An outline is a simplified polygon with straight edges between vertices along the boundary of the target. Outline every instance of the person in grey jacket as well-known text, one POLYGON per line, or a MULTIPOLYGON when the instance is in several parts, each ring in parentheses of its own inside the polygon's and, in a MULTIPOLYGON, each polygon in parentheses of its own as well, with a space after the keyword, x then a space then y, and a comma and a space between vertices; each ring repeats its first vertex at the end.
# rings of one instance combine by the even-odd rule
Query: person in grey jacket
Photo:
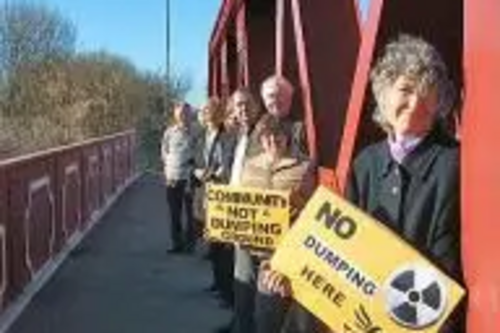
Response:
POLYGON ((176 253, 185 250, 190 251, 193 247, 195 239, 194 223, 192 215, 192 196, 190 188, 190 180, 193 170, 194 162, 195 140, 194 134, 188 120, 190 109, 186 103, 179 103, 175 105, 173 112, 172 124, 168 126, 164 133, 161 146, 161 154, 164 165, 164 171, 166 186, 167 201, 169 208, 169 218, 172 247, 167 251, 170 253, 176 253), (182 227, 182 209, 185 208, 186 213, 185 228, 182 227))

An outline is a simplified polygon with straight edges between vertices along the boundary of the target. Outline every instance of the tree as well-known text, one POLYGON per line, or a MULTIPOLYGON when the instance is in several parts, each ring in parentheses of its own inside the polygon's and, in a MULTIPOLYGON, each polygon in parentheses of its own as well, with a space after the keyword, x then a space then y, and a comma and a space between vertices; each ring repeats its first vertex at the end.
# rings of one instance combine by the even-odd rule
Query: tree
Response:
POLYGON ((0 4, 0 123, 4 132, 2 143, 2 150, 12 151, 11 146, 24 151, 43 146, 46 140, 50 140, 49 136, 61 130, 45 117, 47 110, 52 110, 56 101, 48 95, 59 72, 59 64, 73 55, 76 36, 76 32, 72 23, 61 16, 58 12, 41 5, 17 2, 0 4), (39 126, 49 126, 54 129, 49 133, 41 130, 39 126))
POLYGON ((7 80, 18 71, 23 69, 24 65, 44 62, 50 59, 63 59, 71 56, 74 52, 76 37, 76 30, 73 24, 64 18, 56 11, 42 5, 38 5, 19 2, 13 3, 7 2, 0 6, 0 70, 2 78, 7 80))

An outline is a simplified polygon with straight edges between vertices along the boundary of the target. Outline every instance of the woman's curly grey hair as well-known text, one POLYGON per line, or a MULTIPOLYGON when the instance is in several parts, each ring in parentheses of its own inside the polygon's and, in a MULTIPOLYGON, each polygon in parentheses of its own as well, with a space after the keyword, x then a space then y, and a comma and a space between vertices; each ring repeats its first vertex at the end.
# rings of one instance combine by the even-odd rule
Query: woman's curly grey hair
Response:
POLYGON ((383 112, 379 109, 384 105, 383 97, 385 89, 393 85, 397 78, 401 76, 407 76, 417 81, 419 93, 425 95, 431 88, 436 87, 438 96, 438 105, 436 115, 443 118, 452 110, 455 100, 455 91, 452 83, 449 79, 446 66, 443 60, 437 51, 432 45, 420 38, 404 34, 399 36, 396 40, 387 44, 382 55, 377 61, 370 74, 372 89, 377 105, 372 118, 383 128, 387 130, 388 124, 384 117, 383 112))

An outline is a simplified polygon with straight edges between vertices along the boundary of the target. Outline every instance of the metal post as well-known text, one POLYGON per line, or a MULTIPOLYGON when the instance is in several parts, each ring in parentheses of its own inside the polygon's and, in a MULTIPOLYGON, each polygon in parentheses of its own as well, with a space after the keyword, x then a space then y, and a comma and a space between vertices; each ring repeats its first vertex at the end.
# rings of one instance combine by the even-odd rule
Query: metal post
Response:
POLYGON ((276 75, 283 75, 283 63, 284 41, 284 22, 285 0, 276 0, 276 24, 275 28, 276 40, 275 69, 276 75))
POLYGON ((166 72, 167 78, 169 81, 170 77, 170 18, 171 20, 170 13, 170 0, 166 0, 166 72))
POLYGON ((170 0, 166 0, 165 6, 166 22, 165 29, 166 27, 166 57, 165 59, 166 63, 164 87, 163 108, 163 115, 169 117, 169 106, 170 108, 169 101, 171 100, 170 96, 170 91, 172 80, 171 80, 170 57, 170 33, 171 27, 170 29, 171 21, 170 23, 171 18, 170 11, 170 0))

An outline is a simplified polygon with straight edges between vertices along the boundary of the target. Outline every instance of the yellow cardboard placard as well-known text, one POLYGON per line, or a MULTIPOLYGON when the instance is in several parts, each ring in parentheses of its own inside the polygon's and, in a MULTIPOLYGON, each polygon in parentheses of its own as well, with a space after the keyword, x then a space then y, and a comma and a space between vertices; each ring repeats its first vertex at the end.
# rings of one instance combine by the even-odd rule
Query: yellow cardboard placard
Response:
POLYGON ((289 230, 289 191, 267 190, 237 186, 209 184, 206 192, 207 208, 207 239, 214 241, 233 243, 259 250, 273 250, 281 240, 285 232, 289 230))
POLYGON ((354 206, 344 199, 321 186, 309 201, 298 220, 284 238, 272 259, 271 265, 290 279, 295 298, 337 333, 352 332, 362 333, 369 332, 383 333, 381 332, 437 332, 464 294, 463 288, 388 228, 354 206))

